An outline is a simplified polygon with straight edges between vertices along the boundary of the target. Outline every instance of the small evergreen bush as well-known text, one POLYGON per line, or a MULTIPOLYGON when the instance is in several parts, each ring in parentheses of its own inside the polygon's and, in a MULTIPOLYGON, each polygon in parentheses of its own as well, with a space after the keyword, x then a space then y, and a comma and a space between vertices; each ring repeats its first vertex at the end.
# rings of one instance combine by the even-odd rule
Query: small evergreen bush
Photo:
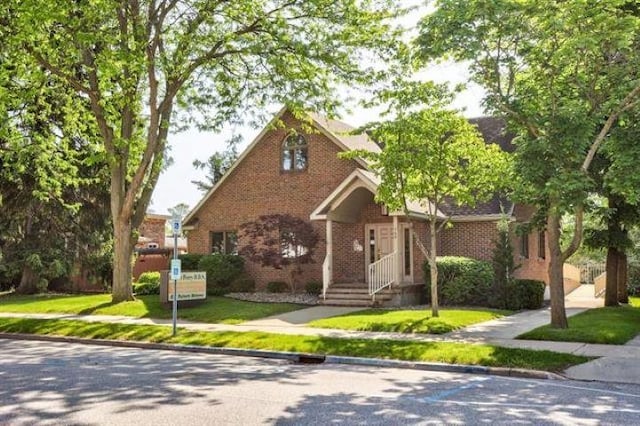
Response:
POLYGON ((246 293, 255 292, 256 283, 253 279, 247 276, 243 276, 236 279, 231 283, 230 288, 230 292, 235 292, 246 293))
POLYGON ((543 305, 544 299, 545 283, 539 280, 523 279, 517 279, 515 282, 516 291, 518 295, 518 309, 540 309, 543 305))
POLYGON ((221 293, 225 294, 229 292, 231 283, 242 275, 244 271, 244 259, 238 255, 216 254, 210 254, 202 257, 198 263, 197 270, 206 272, 207 289, 207 293, 211 295, 218 295, 221 293))
POLYGON ((316 281, 310 281, 306 283, 305 287, 305 291, 307 294, 314 295, 320 295, 322 292, 323 286, 322 282, 316 281))
POLYGON ((268 293, 284 293, 289 291, 289 286, 286 282, 280 281, 274 281, 267 283, 266 289, 268 293))
POLYGON ((184 271, 197 271, 199 264, 200 260, 205 256, 204 254, 190 253, 182 254, 178 256, 181 261, 181 269, 184 271))

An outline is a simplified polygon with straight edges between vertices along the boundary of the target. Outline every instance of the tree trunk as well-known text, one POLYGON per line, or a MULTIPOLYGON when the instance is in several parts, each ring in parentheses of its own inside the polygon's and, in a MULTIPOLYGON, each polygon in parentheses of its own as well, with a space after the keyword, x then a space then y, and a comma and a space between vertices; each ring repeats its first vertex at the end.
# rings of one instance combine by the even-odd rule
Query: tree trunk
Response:
POLYGON ((619 251, 617 278, 618 292, 617 291, 618 303, 629 304, 628 295, 628 259, 626 253, 619 251))
POLYGON ((112 301, 116 303, 124 301, 134 300, 131 281, 132 279, 132 228, 128 219, 116 218, 113 223, 114 231, 114 251, 112 301))
POLYGON ((606 306, 618 306, 618 260, 619 256, 618 251, 615 247, 608 247, 606 262, 606 280, 604 304, 606 306))
POLYGON ((23 267, 20 283, 16 290, 16 293, 21 294, 35 294, 38 290, 37 285, 39 281, 39 276, 29 265, 25 263, 23 267))
POLYGON ((432 219, 430 222, 430 257, 429 261, 430 267, 431 291, 431 299, 432 317, 439 317, 438 285, 438 273, 436 260, 437 256, 436 235, 436 222, 432 219))
POLYGON ((551 304, 551 326, 555 328, 568 328, 565 306, 565 300, 563 276, 563 256, 560 245, 560 216, 554 209, 550 209, 547 218, 547 223, 548 241, 550 253, 550 260, 548 269, 551 304))

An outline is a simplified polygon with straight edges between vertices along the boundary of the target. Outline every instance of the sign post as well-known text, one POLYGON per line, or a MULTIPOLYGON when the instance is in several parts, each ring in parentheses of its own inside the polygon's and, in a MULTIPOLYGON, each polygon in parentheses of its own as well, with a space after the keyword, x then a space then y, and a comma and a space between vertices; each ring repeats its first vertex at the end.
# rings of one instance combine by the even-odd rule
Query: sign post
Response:
POLYGON ((171 224, 174 240, 174 249, 173 258, 171 262, 171 278, 174 282, 173 294, 174 294, 172 306, 173 332, 173 336, 176 336, 177 332, 177 303, 178 299, 177 282, 181 275, 181 262, 178 258, 177 249, 177 242, 178 236, 181 232, 181 221, 180 217, 173 217, 171 224))

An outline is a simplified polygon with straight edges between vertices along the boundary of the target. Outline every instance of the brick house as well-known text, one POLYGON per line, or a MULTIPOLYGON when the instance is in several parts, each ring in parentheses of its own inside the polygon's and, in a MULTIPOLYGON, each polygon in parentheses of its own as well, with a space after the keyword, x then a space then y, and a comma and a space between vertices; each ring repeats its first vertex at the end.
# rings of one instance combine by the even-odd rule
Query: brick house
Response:
MULTIPOLYGON (((312 114, 304 124, 283 108, 246 149, 232 167, 185 218, 183 227, 188 233, 188 251, 192 253, 236 252, 238 246, 251 242, 238 240, 237 233, 243 223, 256 220, 260 215, 286 213, 310 221, 322 238, 315 252, 315 262, 304 266, 300 282, 322 281, 328 303, 370 304, 372 300, 388 304, 405 304, 418 302, 424 290, 423 264, 425 260, 414 242, 403 213, 390 211, 373 200, 379 181, 363 159, 348 160, 337 158, 340 152, 355 149, 380 150, 379 146, 363 134, 349 135, 353 128, 339 121, 312 114)), ((530 209, 497 198, 473 209, 445 206, 440 213, 442 219, 448 217, 454 226, 439 233, 439 255, 457 255, 490 260, 502 208, 515 221, 526 222, 532 213, 530 209)), ((547 281, 547 249, 543 234, 533 233, 522 238, 514 236, 514 246, 521 265, 517 272, 519 276, 547 281)), ((497 143, 509 150, 510 138, 504 135, 504 126, 493 118, 473 119, 488 143, 497 143)), ((258 288, 263 288, 270 281, 286 281, 285 271, 246 262, 246 270, 256 282, 258 288)), ((413 204, 409 208, 414 228, 425 240, 428 230, 423 206, 413 204)))

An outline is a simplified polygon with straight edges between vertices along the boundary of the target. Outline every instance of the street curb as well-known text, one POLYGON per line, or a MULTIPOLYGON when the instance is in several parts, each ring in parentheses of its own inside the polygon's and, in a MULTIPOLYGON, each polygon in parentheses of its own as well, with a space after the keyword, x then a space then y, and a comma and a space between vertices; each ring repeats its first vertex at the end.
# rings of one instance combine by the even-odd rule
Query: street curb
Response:
POLYGON ((18 333, 0 333, 0 339, 14 340, 45 341, 128 348, 163 350, 182 352, 240 356, 285 360, 297 363, 312 364, 318 364, 322 363, 408 369, 429 371, 526 378, 533 379, 558 380, 567 380, 560 374, 544 371, 502 367, 490 367, 470 365, 423 362, 327 355, 295 352, 260 350, 173 344, 102 339, 91 339, 75 337, 39 335, 18 333))

